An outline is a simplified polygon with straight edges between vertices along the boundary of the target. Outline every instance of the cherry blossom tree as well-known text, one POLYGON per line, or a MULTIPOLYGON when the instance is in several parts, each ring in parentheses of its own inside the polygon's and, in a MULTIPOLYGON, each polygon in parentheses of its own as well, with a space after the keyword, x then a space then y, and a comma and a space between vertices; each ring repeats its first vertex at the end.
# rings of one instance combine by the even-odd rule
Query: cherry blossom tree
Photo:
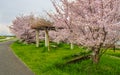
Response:
POLYGON ((20 40, 24 42, 29 43, 35 42, 35 32, 32 28, 31 30, 31 21, 30 23, 31 18, 35 18, 34 15, 26 15, 28 16, 21 15, 23 16, 16 17, 15 21, 14 19, 11 26, 10 27, 11 32, 16 35, 16 37, 20 40))
POLYGON ((77 26, 74 24, 74 17, 71 16, 73 16, 71 10, 72 4, 71 6, 72 2, 73 1, 67 0, 60 0, 60 3, 58 3, 54 0, 52 0, 53 6, 54 6, 56 10, 56 14, 52 14, 48 13, 48 14, 54 21, 55 28, 56 27, 62 27, 65 29, 59 30, 58 31, 58 35, 55 40, 58 41, 58 40, 61 41, 69 42, 71 45, 71 49, 75 48, 74 47, 73 45, 75 42, 76 38, 77 37, 73 35, 77 35, 76 34, 75 30, 77 26))
MULTIPOLYGON (((120 10, 119 12, 120 6, 120 0, 71 0, 73 1, 67 0, 58 0, 61 2, 57 2, 54 0, 52 0, 53 6, 55 7, 56 11, 54 14, 48 14, 53 20, 54 21, 54 25, 58 26, 62 26, 63 27, 67 30, 69 30, 68 33, 65 33, 64 36, 69 36, 68 39, 70 43, 72 43, 74 42, 79 45, 82 45, 88 48, 92 53, 91 58, 94 63, 98 63, 102 55, 110 46, 115 44, 119 39, 120 35, 120 10), (108 46, 105 48, 103 47, 108 46)), ((60 37, 59 39, 61 39, 60 37)))
POLYGON ((40 40, 44 40, 45 36, 44 37, 44 32, 42 31, 40 31, 38 35, 40 36, 38 37, 37 37, 35 33, 37 32, 33 29, 31 27, 34 23, 33 24, 31 20, 38 21, 39 17, 36 16, 32 14, 29 15, 22 15, 15 18, 15 20, 13 20, 12 25, 9 27, 11 31, 20 41, 28 43, 34 43, 36 41, 36 37, 39 38, 40 40))

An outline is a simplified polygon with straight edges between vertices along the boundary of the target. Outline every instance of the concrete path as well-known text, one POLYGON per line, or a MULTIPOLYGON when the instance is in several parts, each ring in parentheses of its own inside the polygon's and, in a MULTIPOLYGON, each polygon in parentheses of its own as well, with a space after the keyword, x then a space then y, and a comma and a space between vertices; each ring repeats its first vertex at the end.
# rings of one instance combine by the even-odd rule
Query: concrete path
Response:
POLYGON ((21 61, 17 58, 11 50, 9 46, 13 41, 10 41, 6 42, 1 42, 0 45, 0 75, 34 75, 21 61))

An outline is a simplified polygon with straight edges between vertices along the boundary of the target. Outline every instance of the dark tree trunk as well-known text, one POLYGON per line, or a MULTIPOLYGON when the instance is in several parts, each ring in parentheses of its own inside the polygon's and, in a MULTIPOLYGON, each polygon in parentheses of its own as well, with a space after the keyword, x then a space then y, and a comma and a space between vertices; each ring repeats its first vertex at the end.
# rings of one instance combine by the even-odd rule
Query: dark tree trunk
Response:
POLYGON ((94 64, 98 64, 100 59, 99 52, 99 48, 94 48, 93 51, 92 57, 92 61, 94 64))

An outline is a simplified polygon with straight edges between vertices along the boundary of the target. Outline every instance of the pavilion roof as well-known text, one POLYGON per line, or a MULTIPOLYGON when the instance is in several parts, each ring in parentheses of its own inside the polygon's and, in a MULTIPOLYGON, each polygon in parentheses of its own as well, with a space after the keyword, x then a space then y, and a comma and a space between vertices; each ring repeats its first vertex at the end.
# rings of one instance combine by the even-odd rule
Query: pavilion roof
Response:
POLYGON ((57 27, 53 26, 53 23, 44 19, 38 18, 40 19, 34 20, 36 19, 32 20, 32 24, 31 27, 32 29, 45 30, 51 30, 60 29, 64 29, 61 27, 57 27))

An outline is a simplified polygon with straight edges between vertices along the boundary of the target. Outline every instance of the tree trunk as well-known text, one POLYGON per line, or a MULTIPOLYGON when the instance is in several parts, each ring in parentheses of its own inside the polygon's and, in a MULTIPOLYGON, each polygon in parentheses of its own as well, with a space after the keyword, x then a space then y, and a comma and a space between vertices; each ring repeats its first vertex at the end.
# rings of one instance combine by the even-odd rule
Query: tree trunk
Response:
POLYGON ((36 47, 39 47, 39 30, 36 29, 36 47))
POLYGON ((49 45, 49 39, 48 30, 45 30, 45 47, 49 48, 48 49, 48 52, 50 50, 49 45))
POLYGON ((99 49, 94 49, 93 52, 92 56, 92 60, 94 64, 98 64, 100 59, 99 53, 99 49))
POLYGON ((71 50, 75 49, 74 48, 74 46, 72 42, 71 44, 71 50))

